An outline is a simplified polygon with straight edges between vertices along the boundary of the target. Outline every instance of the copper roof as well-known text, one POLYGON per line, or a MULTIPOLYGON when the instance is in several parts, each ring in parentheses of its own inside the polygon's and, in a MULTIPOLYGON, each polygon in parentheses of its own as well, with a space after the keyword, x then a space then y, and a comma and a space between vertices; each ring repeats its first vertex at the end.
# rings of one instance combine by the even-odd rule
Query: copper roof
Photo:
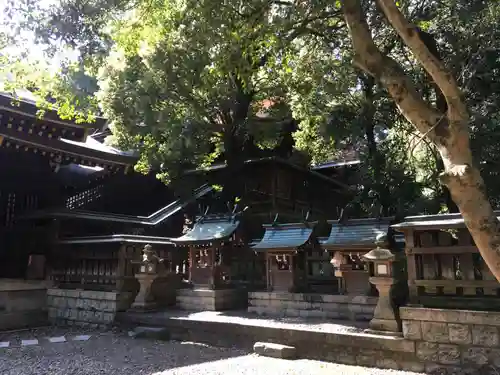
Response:
POLYGON ((215 241, 223 241, 229 239, 237 229, 240 223, 238 220, 234 220, 231 216, 227 215, 228 216, 217 216, 202 218, 198 220, 190 231, 178 238, 172 238, 171 241, 179 245, 184 244, 204 244, 215 241))
POLYGON ((331 231, 328 239, 322 241, 321 244, 326 247, 358 247, 374 246, 378 235, 388 233, 393 218, 368 218, 364 219, 354 219, 343 222, 335 221, 329 221, 332 225, 331 231))
MULTIPOLYGON (((465 228, 464 219, 460 213, 454 213, 452 214, 448 214, 426 215, 405 217, 402 222, 391 226, 396 230, 401 231, 409 229, 442 229, 465 228)), ((495 211, 496 216, 500 221, 500 211, 495 211)))
POLYGON ((274 249, 296 249, 306 244, 309 240, 313 232, 314 224, 308 225, 301 223, 295 223, 291 224, 264 225, 265 233, 261 241, 255 244, 252 248, 257 250, 274 249))

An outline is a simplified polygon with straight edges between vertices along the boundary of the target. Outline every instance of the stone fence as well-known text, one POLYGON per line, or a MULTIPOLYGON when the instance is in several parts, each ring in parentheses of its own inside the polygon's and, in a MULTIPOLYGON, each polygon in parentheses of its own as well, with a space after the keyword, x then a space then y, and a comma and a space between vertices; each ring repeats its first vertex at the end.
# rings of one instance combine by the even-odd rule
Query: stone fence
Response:
POLYGON ((84 326, 89 325, 94 327, 111 325, 115 318, 116 312, 126 310, 131 304, 132 293, 128 292, 110 292, 70 289, 59 289, 56 288, 47 290, 47 299, 49 322, 56 324, 79 325, 84 326))
POLYGON ((258 315, 277 316, 299 317, 310 318, 343 319, 362 321, 367 321, 372 319, 378 299, 377 297, 333 295, 297 293, 277 292, 250 292, 248 312, 257 313, 258 315))
POLYGON ((434 309, 410 307, 404 307, 399 309, 402 321, 404 338, 415 342, 415 349, 417 358, 426 364, 426 370, 431 371, 435 369, 447 369, 449 373, 461 373, 465 371, 483 371, 487 373, 500 373, 500 341, 499 337, 500 321, 500 312, 434 309))

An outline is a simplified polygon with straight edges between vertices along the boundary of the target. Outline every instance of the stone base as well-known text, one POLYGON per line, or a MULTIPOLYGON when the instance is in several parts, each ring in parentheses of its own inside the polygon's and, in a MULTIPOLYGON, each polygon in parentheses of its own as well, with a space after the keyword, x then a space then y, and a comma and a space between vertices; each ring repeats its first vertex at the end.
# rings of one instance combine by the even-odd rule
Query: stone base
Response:
POLYGON ((396 337, 403 337, 403 333, 401 332, 396 332, 382 331, 371 329, 367 329, 363 331, 363 332, 367 334, 378 335, 396 337))
MULTIPOLYGON (((344 325, 339 322, 332 323, 324 322, 321 328, 312 326, 300 318, 290 322, 283 321, 278 323, 273 319, 253 318, 245 314, 240 315, 236 313, 226 316, 213 312, 199 313, 181 317, 175 312, 160 312, 149 314, 135 314, 127 313, 119 314, 119 320, 124 324, 130 325, 162 326, 169 330, 172 340, 198 342, 221 347, 240 348, 246 351, 251 351, 257 341, 270 347, 268 343, 282 343, 295 348, 297 357, 305 359, 313 359, 349 365, 368 366, 407 371, 425 372, 425 363, 419 361, 415 354, 415 343, 400 337, 391 337, 365 334, 352 325, 344 325)), ((266 355, 275 354, 264 348, 255 348, 266 355)), ((280 346, 274 347, 279 350, 280 346)))
POLYGON ((427 372, 432 374, 432 370, 446 368, 449 374, 498 374, 500 367, 500 312, 492 311, 479 311, 406 307, 400 307, 400 314, 403 324, 403 337, 414 342, 416 355, 421 361, 427 363, 427 372))
POLYGON ((318 318, 325 319, 335 319, 359 321, 368 321, 372 319, 378 299, 377 297, 334 295, 297 293, 279 292, 249 292, 249 301, 248 312, 256 313, 263 316, 318 318))
POLYGON ((236 309, 246 308, 247 302, 247 292, 237 289, 224 289, 220 290, 200 289, 179 289, 177 292, 176 303, 177 307, 183 310, 198 311, 216 311, 236 309))
POLYGON ((272 343, 258 342, 255 343, 253 348, 255 353, 259 355, 264 356, 282 359, 296 359, 296 347, 272 343))
POLYGON ((130 306, 132 294, 128 292, 111 292, 65 289, 59 289, 55 288, 47 290, 47 301, 49 316, 49 321, 54 324, 62 325, 97 326, 107 326, 113 323, 117 311, 125 311, 130 306))
POLYGON ((401 325, 397 320, 379 319, 374 318, 370 321, 369 325, 371 330, 376 331, 386 332, 393 333, 401 333, 401 325))
POLYGON ((12 279, 0 279, 0 330, 10 330, 48 325, 48 321, 46 304, 47 300, 47 283, 44 281, 18 280, 12 279))
POLYGON ((140 303, 134 302, 129 310, 134 311, 142 311, 147 312, 154 311, 158 308, 158 304, 155 302, 150 302, 140 303))

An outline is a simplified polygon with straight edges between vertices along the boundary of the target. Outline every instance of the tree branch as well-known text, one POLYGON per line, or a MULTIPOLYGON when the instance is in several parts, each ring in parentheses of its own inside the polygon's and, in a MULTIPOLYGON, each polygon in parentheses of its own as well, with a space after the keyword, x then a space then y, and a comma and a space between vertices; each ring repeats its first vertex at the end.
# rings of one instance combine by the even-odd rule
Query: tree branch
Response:
MULTIPOLYGON (((442 114, 425 102, 399 64, 391 58, 382 54, 374 42, 367 23, 361 8, 360 0, 343 0, 343 13, 351 35, 353 46, 355 52, 354 63, 363 70, 375 77, 386 88, 405 118, 416 126, 420 132, 425 133, 429 131, 440 119, 442 114)), ((432 141, 437 141, 435 131, 431 131, 428 135, 432 141)))
POLYGON ((462 95, 457 83, 453 76, 439 59, 431 53, 422 40, 419 35, 418 28, 414 25, 410 24, 400 11, 393 0, 378 0, 379 5, 386 17, 388 21, 397 32, 405 44, 409 47, 416 58, 432 78, 445 97, 449 108, 455 109, 447 112, 460 118, 450 118, 450 120, 467 121, 468 117, 467 109, 462 99, 462 95))

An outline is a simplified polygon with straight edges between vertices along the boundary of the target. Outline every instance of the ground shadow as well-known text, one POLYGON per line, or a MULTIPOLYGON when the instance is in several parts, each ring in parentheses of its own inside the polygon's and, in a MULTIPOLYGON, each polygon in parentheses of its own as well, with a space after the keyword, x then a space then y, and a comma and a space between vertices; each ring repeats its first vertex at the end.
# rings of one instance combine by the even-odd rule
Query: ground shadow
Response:
MULTIPOLYGON (((64 343, 50 343, 41 339, 45 337, 45 332, 39 332, 41 345, 27 347, 13 346, 6 349, 0 349, 0 374, 5 375, 36 375, 53 373, 86 375, 105 374, 135 375, 140 374, 148 375, 179 368, 244 356, 248 353, 240 349, 228 348, 219 348, 197 343, 173 341, 157 341, 149 339, 141 339, 129 337, 126 331, 92 332, 92 336, 88 341, 82 342, 68 341, 64 343)), ((29 332, 24 332, 21 336, 29 335, 29 332)), ((59 330, 58 335, 63 331, 59 330)))
POLYGON ((291 317, 260 316, 254 313, 250 313, 245 310, 231 310, 215 312, 213 311, 202 311, 202 312, 178 310, 170 308, 166 310, 146 313, 133 313, 129 312, 120 314, 119 320, 126 321, 132 318, 141 322, 156 325, 160 325, 170 319, 183 319, 191 321, 210 322, 218 322, 232 324, 238 324, 252 326, 265 326, 269 327, 316 331, 336 333, 361 333, 368 328, 368 322, 360 322, 345 320, 322 319, 316 318, 291 317))

